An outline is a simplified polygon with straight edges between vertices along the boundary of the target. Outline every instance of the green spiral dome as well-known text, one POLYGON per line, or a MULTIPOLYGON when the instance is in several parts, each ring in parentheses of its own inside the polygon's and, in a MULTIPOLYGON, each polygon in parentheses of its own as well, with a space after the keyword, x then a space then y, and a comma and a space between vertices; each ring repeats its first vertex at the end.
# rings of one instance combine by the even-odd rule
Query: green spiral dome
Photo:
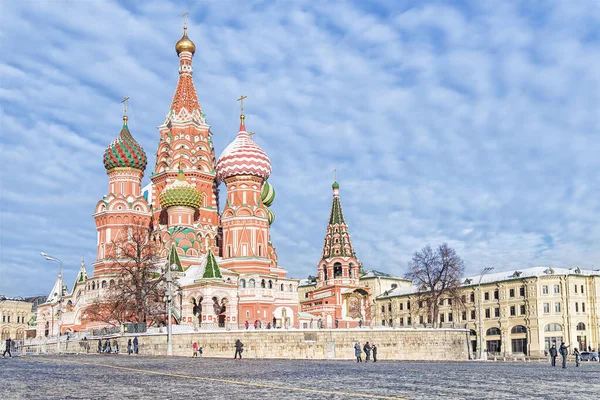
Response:
POLYGON ((267 207, 271 206, 275 198, 275 192, 273 187, 267 182, 269 181, 265 181, 263 185, 262 191, 261 194, 261 199, 264 205, 268 206, 267 207))
POLYGON ((269 226, 270 224, 271 226, 275 219, 275 216, 272 210, 271 209, 267 207, 266 209, 268 216, 268 218, 269 226))

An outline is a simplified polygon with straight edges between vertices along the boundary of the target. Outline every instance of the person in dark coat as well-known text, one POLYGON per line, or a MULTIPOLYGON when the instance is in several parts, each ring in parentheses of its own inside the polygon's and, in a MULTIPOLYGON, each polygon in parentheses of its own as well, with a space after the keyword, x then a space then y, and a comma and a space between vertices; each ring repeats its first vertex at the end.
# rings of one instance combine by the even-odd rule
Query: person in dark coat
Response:
POLYGON ((102 343, 100 339, 98 339, 98 341, 97 352, 100 353, 102 352, 102 343))
POLYGON ((550 349, 549 348, 549 352, 551 359, 551 366, 555 367, 556 365, 556 358, 558 353, 555 345, 554 343, 550 349))
POLYGON ((580 357, 580 353, 576 347, 573 352, 573 353, 575 357, 576 367, 580 367, 580 363, 581 359, 580 357))
POLYGON ((376 362, 377 360, 377 348, 375 344, 372 345, 373 362, 376 362))
POLYGON ((128 340, 127 347, 127 351, 128 355, 131 355, 133 351, 132 348, 132 341, 130 337, 128 340))
POLYGON ((12 358, 11 349, 10 351, 12 341, 11 338, 7 338, 5 344, 5 350, 2 357, 3 357, 3 359, 8 352, 9 357, 12 358))
POLYGON ((559 353, 561 354, 562 358, 562 367, 563 369, 566 368, 566 364, 568 353, 568 346, 563 343, 561 343, 561 345, 559 349, 559 353))
POLYGON ((272 325, 273 328, 275 329, 277 326, 277 320, 275 316, 273 316, 272 325))
POLYGON ((337 329, 339 325, 339 322, 337 318, 335 320, 335 328, 337 329))
POLYGON ((362 327, 363 322, 361 318, 359 321, 359 328, 363 328, 362 327))
POLYGON ((242 342, 238 339, 237 339, 235 343, 235 349, 234 359, 237 359, 238 354, 239 356, 240 361, 242 358, 243 348, 244 346, 242 342))
POLYGON ((363 348, 364 351, 366 355, 365 362, 368 362, 370 359, 371 347, 369 343, 370 342, 366 342, 366 343, 363 348))
POLYGON ((356 342, 354 346, 355 354, 357 360, 357 364, 359 362, 362 362, 362 353, 361 349, 360 344, 359 342, 356 342))
POLYGON ((110 353, 112 352, 111 347, 111 345, 109 339, 107 339, 105 345, 106 349, 106 353, 110 353))
POLYGON ((118 343, 116 339, 114 339, 113 342, 113 350, 115 354, 118 354, 119 352, 119 348, 118 343))
POLYGON ((138 339, 136 335, 133 340, 134 352, 134 354, 138 355, 138 339))

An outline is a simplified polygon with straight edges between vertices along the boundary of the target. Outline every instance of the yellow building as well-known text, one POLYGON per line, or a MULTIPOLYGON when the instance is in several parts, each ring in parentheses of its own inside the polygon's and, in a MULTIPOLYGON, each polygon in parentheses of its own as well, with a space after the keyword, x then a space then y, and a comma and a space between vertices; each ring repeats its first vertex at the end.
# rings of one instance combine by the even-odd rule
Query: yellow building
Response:
POLYGON ((32 308, 33 304, 24 300, 23 298, 8 298, 0 295, 0 332, 2 343, 8 338, 19 340, 25 339, 25 331, 28 327, 28 323, 32 316, 32 308))
MULTIPOLYGON (((531 356, 540 356, 554 343, 558 346, 563 342, 580 350, 597 349, 600 345, 600 271, 558 268, 535 267, 516 271, 502 272, 465 278, 462 284, 462 305, 447 298, 441 301, 437 326, 467 327, 470 331, 472 356, 476 356, 478 348, 478 336, 482 337, 486 354, 525 354, 531 356)), ((377 297, 373 324, 396 327, 431 326, 432 322, 426 311, 426 307, 419 299, 417 286, 397 287, 377 297)))

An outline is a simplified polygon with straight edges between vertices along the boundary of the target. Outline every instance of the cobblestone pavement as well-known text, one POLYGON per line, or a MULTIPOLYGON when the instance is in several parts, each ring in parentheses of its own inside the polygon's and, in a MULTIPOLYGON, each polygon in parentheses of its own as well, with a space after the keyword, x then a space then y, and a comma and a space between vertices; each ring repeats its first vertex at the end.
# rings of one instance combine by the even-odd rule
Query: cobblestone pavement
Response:
POLYGON ((31 356, 0 360, 0 399, 166 399, 173 398, 238 399, 356 399, 365 398, 456 399, 600 399, 600 362, 586 362, 578 369, 571 362, 566 369, 549 367, 549 363, 401 362, 356 363, 350 361, 254 360, 171 358, 117 355, 82 355, 78 356, 31 356))

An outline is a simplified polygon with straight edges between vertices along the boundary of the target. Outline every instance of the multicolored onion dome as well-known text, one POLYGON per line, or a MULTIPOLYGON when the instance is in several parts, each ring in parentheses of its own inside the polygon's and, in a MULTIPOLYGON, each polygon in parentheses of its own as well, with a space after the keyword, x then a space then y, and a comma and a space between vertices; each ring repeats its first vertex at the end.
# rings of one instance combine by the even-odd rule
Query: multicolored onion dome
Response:
POLYGON ((263 185, 262 191, 261 194, 261 199, 264 205, 269 206, 271 206, 275 198, 275 192, 272 186, 266 180, 263 185))
POLYGON ((266 209, 268 216, 268 218, 269 226, 270 224, 271 226, 275 219, 275 216, 273 212, 270 208, 266 207, 266 209))
POLYGON ((139 143, 134 139, 129 130, 127 124, 127 116, 123 117, 124 122, 123 127, 119 135, 107 148, 104 154, 104 165, 107 171, 115 168, 132 168, 144 171, 147 164, 147 157, 145 152, 139 143))
POLYGON ((188 38, 187 33, 187 27, 184 27, 184 33, 182 37, 176 44, 175 48, 178 55, 183 52, 189 52, 193 54, 195 53, 196 49, 196 47, 194 43, 188 38))
POLYGON ((244 123, 244 117, 242 114, 241 119, 240 130, 237 136, 224 150, 217 161, 216 170, 218 178, 222 181, 232 176, 247 175, 257 176, 264 179, 268 179, 272 170, 271 163, 267 155, 251 138, 246 131, 244 123))
POLYGON ((165 209, 174 206, 180 206, 198 209, 202 204, 202 196, 195 186, 189 184, 186 180, 182 169, 180 167, 177 180, 167 185, 164 190, 160 193, 159 198, 161 207, 165 209))

